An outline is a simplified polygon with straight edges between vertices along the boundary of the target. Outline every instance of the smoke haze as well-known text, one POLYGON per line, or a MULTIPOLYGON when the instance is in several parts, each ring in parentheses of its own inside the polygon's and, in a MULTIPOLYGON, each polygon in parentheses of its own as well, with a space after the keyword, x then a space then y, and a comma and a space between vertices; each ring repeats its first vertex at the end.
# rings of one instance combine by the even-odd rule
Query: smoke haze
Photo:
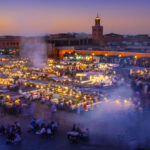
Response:
POLYGON ((34 67, 42 68, 43 67, 43 63, 46 61, 47 57, 47 53, 46 44, 42 38, 36 38, 32 39, 28 38, 30 39, 23 39, 21 43, 21 49, 20 53, 21 57, 24 57, 29 58, 31 62, 32 62, 34 67))
POLYGON ((107 145, 116 146, 120 148, 118 149, 133 149, 137 148, 150 147, 150 145, 148 141, 150 140, 150 130, 149 126, 150 122, 150 117, 149 119, 150 112, 146 111, 142 109, 137 109, 137 105, 133 104, 131 99, 129 98, 134 95, 133 94, 132 89, 128 87, 122 86, 116 90, 112 91, 111 96, 107 97, 104 101, 91 112, 84 115, 79 119, 74 120, 74 124, 76 122, 80 124, 81 128, 84 126, 84 127, 89 128, 90 134, 90 142, 95 145, 107 145), (129 99, 126 98, 128 97, 129 99))

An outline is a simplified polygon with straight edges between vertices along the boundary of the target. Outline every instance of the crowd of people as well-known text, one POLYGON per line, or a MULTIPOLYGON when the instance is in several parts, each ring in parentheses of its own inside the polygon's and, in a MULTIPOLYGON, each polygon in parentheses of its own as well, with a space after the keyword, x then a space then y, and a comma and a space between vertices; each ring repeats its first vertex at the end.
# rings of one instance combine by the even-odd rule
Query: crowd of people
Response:
POLYGON ((1 125, 0 128, 0 135, 2 136, 6 136, 7 137, 6 144, 11 144, 12 143, 16 144, 22 141, 22 131, 19 123, 17 122, 15 122, 15 123, 11 125, 9 123, 7 126, 1 125))
MULTIPOLYGON (((56 132, 58 127, 58 123, 56 121, 52 121, 49 123, 47 125, 44 119, 37 119, 37 120, 33 118, 30 122, 29 129, 28 127, 27 132, 34 132, 36 134, 41 136, 42 137, 50 137, 54 136, 56 132)), ((21 142, 22 140, 22 130, 19 122, 14 122, 14 124, 9 124, 6 126, 5 126, 2 124, 1 123, 0 130, 0 136, 4 136, 6 139, 6 144, 17 144, 21 142)))
POLYGON ((136 93, 140 94, 140 96, 146 98, 146 99, 150 98, 150 82, 149 84, 150 78, 150 72, 149 72, 150 70, 146 69, 142 70, 139 70, 135 71, 131 70, 130 73, 129 78, 130 78, 132 82, 131 81, 131 86, 135 92, 138 92, 136 93))
MULTIPOLYGON (((11 91, 16 91, 23 95, 23 98, 27 103, 31 101, 31 105, 29 105, 31 111, 34 111, 34 106, 32 102, 40 101, 43 104, 50 104, 50 108, 52 115, 56 113, 57 110, 66 110, 80 114, 84 112, 89 110, 89 105, 93 111, 92 105, 101 101, 105 97, 96 93, 94 94, 95 91, 93 90, 92 94, 80 91, 74 88, 75 74, 79 72, 88 72, 92 70, 96 72, 100 72, 105 75, 105 74, 110 75, 114 74, 115 78, 114 79, 116 82, 124 76, 122 74, 118 75, 114 70, 109 69, 101 70, 97 70, 97 66, 91 65, 90 67, 80 68, 74 65, 71 67, 68 65, 65 70, 60 70, 60 76, 67 75, 72 78, 71 86, 65 87, 67 84, 67 82, 61 82, 60 85, 55 84, 51 84, 43 86, 43 84, 38 84, 27 82, 31 80, 24 81, 20 79, 16 79, 13 86, 7 85, 7 89, 11 91), (57 97, 53 95, 59 96, 57 97), (28 91, 25 90, 28 89, 28 91)), ((132 99, 133 103, 140 109, 146 108, 150 109, 150 100, 149 102, 150 94, 150 85, 148 75, 137 76, 135 73, 133 76, 128 76, 131 80, 130 84, 134 92, 132 99)), ((41 137, 50 137, 54 136, 58 128, 58 124, 55 120, 48 123, 43 119, 37 119, 33 118, 30 122, 29 127, 27 131, 32 132, 37 135, 41 137)), ((6 142, 8 144, 12 143, 16 144, 22 142, 22 131, 19 123, 15 122, 13 125, 8 124, 7 126, 1 125, 0 128, 0 135, 6 137, 7 137, 6 142)), ((148 66, 148 63, 144 64, 146 60, 140 59, 123 58, 117 59, 109 57, 105 57, 99 61, 105 62, 118 63, 122 66, 148 66)), ((88 138, 89 134, 88 127, 83 131, 78 127, 74 124, 71 131, 67 133, 69 141, 72 137, 83 138, 88 138)), ((19 103, 20 108, 16 105, 15 101, 12 101, 12 108, 20 112, 23 107, 23 101, 22 99, 19 103)), ((3 104, 3 99, 0 97, 1 104, 3 104)), ((44 76, 39 78, 44 80, 44 76)), ((116 86, 115 81, 113 84, 116 86)), ((8 102, 6 99, 4 102, 8 102)), ((116 103, 120 103, 117 100, 116 103)), ((125 103, 126 102, 128 104, 126 99, 125 103)), ((4 105, 2 105, 4 109, 4 105)), ((75 139, 77 138, 73 138, 73 140, 75 139)), ((110 98, 112 101, 111 97, 110 98)))
POLYGON ((89 138, 89 130, 87 127, 85 130, 81 130, 80 127, 75 124, 73 124, 72 130, 68 132, 67 133, 68 140, 72 143, 77 143, 79 139, 80 141, 80 139, 83 140, 88 140, 89 138))
POLYGON ((58 123, 55 121, 51 121, 51 123, 46 124, 46 123, 44 119, 37 119, 37 120, 33 118, 30 123, 30 126, 28 130, 30 132, 32 131, 36 134, 42 136, 48 136, 46 137, 51 136, 53 136, 56 132, 58 127, 58 123))
POLYGON ((131 57, 122 57, 121 54, 118 58, 118 56, 100 56, 100 62, 109 63, 113 63, 118 64, 118 63, 122 66, 133 66, 146 67, 150 67, 150 60, 149 58, 145 58, 131 57))

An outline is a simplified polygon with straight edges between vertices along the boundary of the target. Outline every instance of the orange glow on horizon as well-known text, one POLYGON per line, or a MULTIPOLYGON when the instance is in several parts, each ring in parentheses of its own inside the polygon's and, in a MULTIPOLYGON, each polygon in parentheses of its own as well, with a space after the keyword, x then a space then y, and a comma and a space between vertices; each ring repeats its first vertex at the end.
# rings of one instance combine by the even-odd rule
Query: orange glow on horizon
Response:
MULTIPOLYGON (((51 10, 47 9, 43 10, 44 9, 38 10, 29 10, 23 9, 19 13, 17 8, 12 11, 11 9, 9 10, 0 10, 0 19, 1 17, 0 26, 0 35, 3 34, 12 34, 40 33, 50 33, 71 32, 82 32, 91 33, 92 31, 91 27, 94 25, 95 19, 95 14, 91 13, 83 13, 79 11, 74 12, 70 10, 66 10, 64 11, 57 9, 57 11, 53 9, 51 10)), ((138 16, 136 13, 131 16, 127 14, 120 14, 116 12, 113 13, 109 10, 100 17, 96 17, 96 19, 100 19, 101 21, 101 25, 104 26, 104 34, 112 32, 116 33, 131 34, 141 34, 147 33, 149 32, 150 20, 143 16, 138 16)))

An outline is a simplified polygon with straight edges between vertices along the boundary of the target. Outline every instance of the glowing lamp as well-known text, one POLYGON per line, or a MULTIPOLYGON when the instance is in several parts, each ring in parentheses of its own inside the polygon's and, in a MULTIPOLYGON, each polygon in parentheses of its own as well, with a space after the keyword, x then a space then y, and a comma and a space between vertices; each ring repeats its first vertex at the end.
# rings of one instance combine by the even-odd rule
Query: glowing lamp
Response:
POLYGON ((133 57, 136 59, 139 57, 135 56, 133 57))
POLYGON ((100 17, 96 17, 96 20, 100 20, 100 17))
POLYGON ((116 104, 120 104, 120 101, 118 100, 115 101, 116 104))
POLYGON ((120 55, 119 53, 118 57, 122 57, 121 53, 120 55))
POLYGON ((9 95, 6 96, 9 100, 10 96, 9 95))
POLYGON ((127 104, 129 102, 126 100, 124 100, 124 103, 127 104))

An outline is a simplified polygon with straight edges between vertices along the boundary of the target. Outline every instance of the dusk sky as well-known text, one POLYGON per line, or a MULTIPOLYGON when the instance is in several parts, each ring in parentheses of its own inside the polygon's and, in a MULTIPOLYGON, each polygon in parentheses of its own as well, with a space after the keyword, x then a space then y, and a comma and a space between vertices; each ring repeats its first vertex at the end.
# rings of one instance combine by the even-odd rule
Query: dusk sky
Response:
POLYGON ((94 25, 94 20, 98 11, 100 15, 101 19, 101 23, 104 27, 104 33, 111 33, 109 32, 124 34, 150 34, 150 0, 0 0, 0 35, 37 35, 49 33, 70 32, 82 32, 91 33, 91 26, 94 25))

